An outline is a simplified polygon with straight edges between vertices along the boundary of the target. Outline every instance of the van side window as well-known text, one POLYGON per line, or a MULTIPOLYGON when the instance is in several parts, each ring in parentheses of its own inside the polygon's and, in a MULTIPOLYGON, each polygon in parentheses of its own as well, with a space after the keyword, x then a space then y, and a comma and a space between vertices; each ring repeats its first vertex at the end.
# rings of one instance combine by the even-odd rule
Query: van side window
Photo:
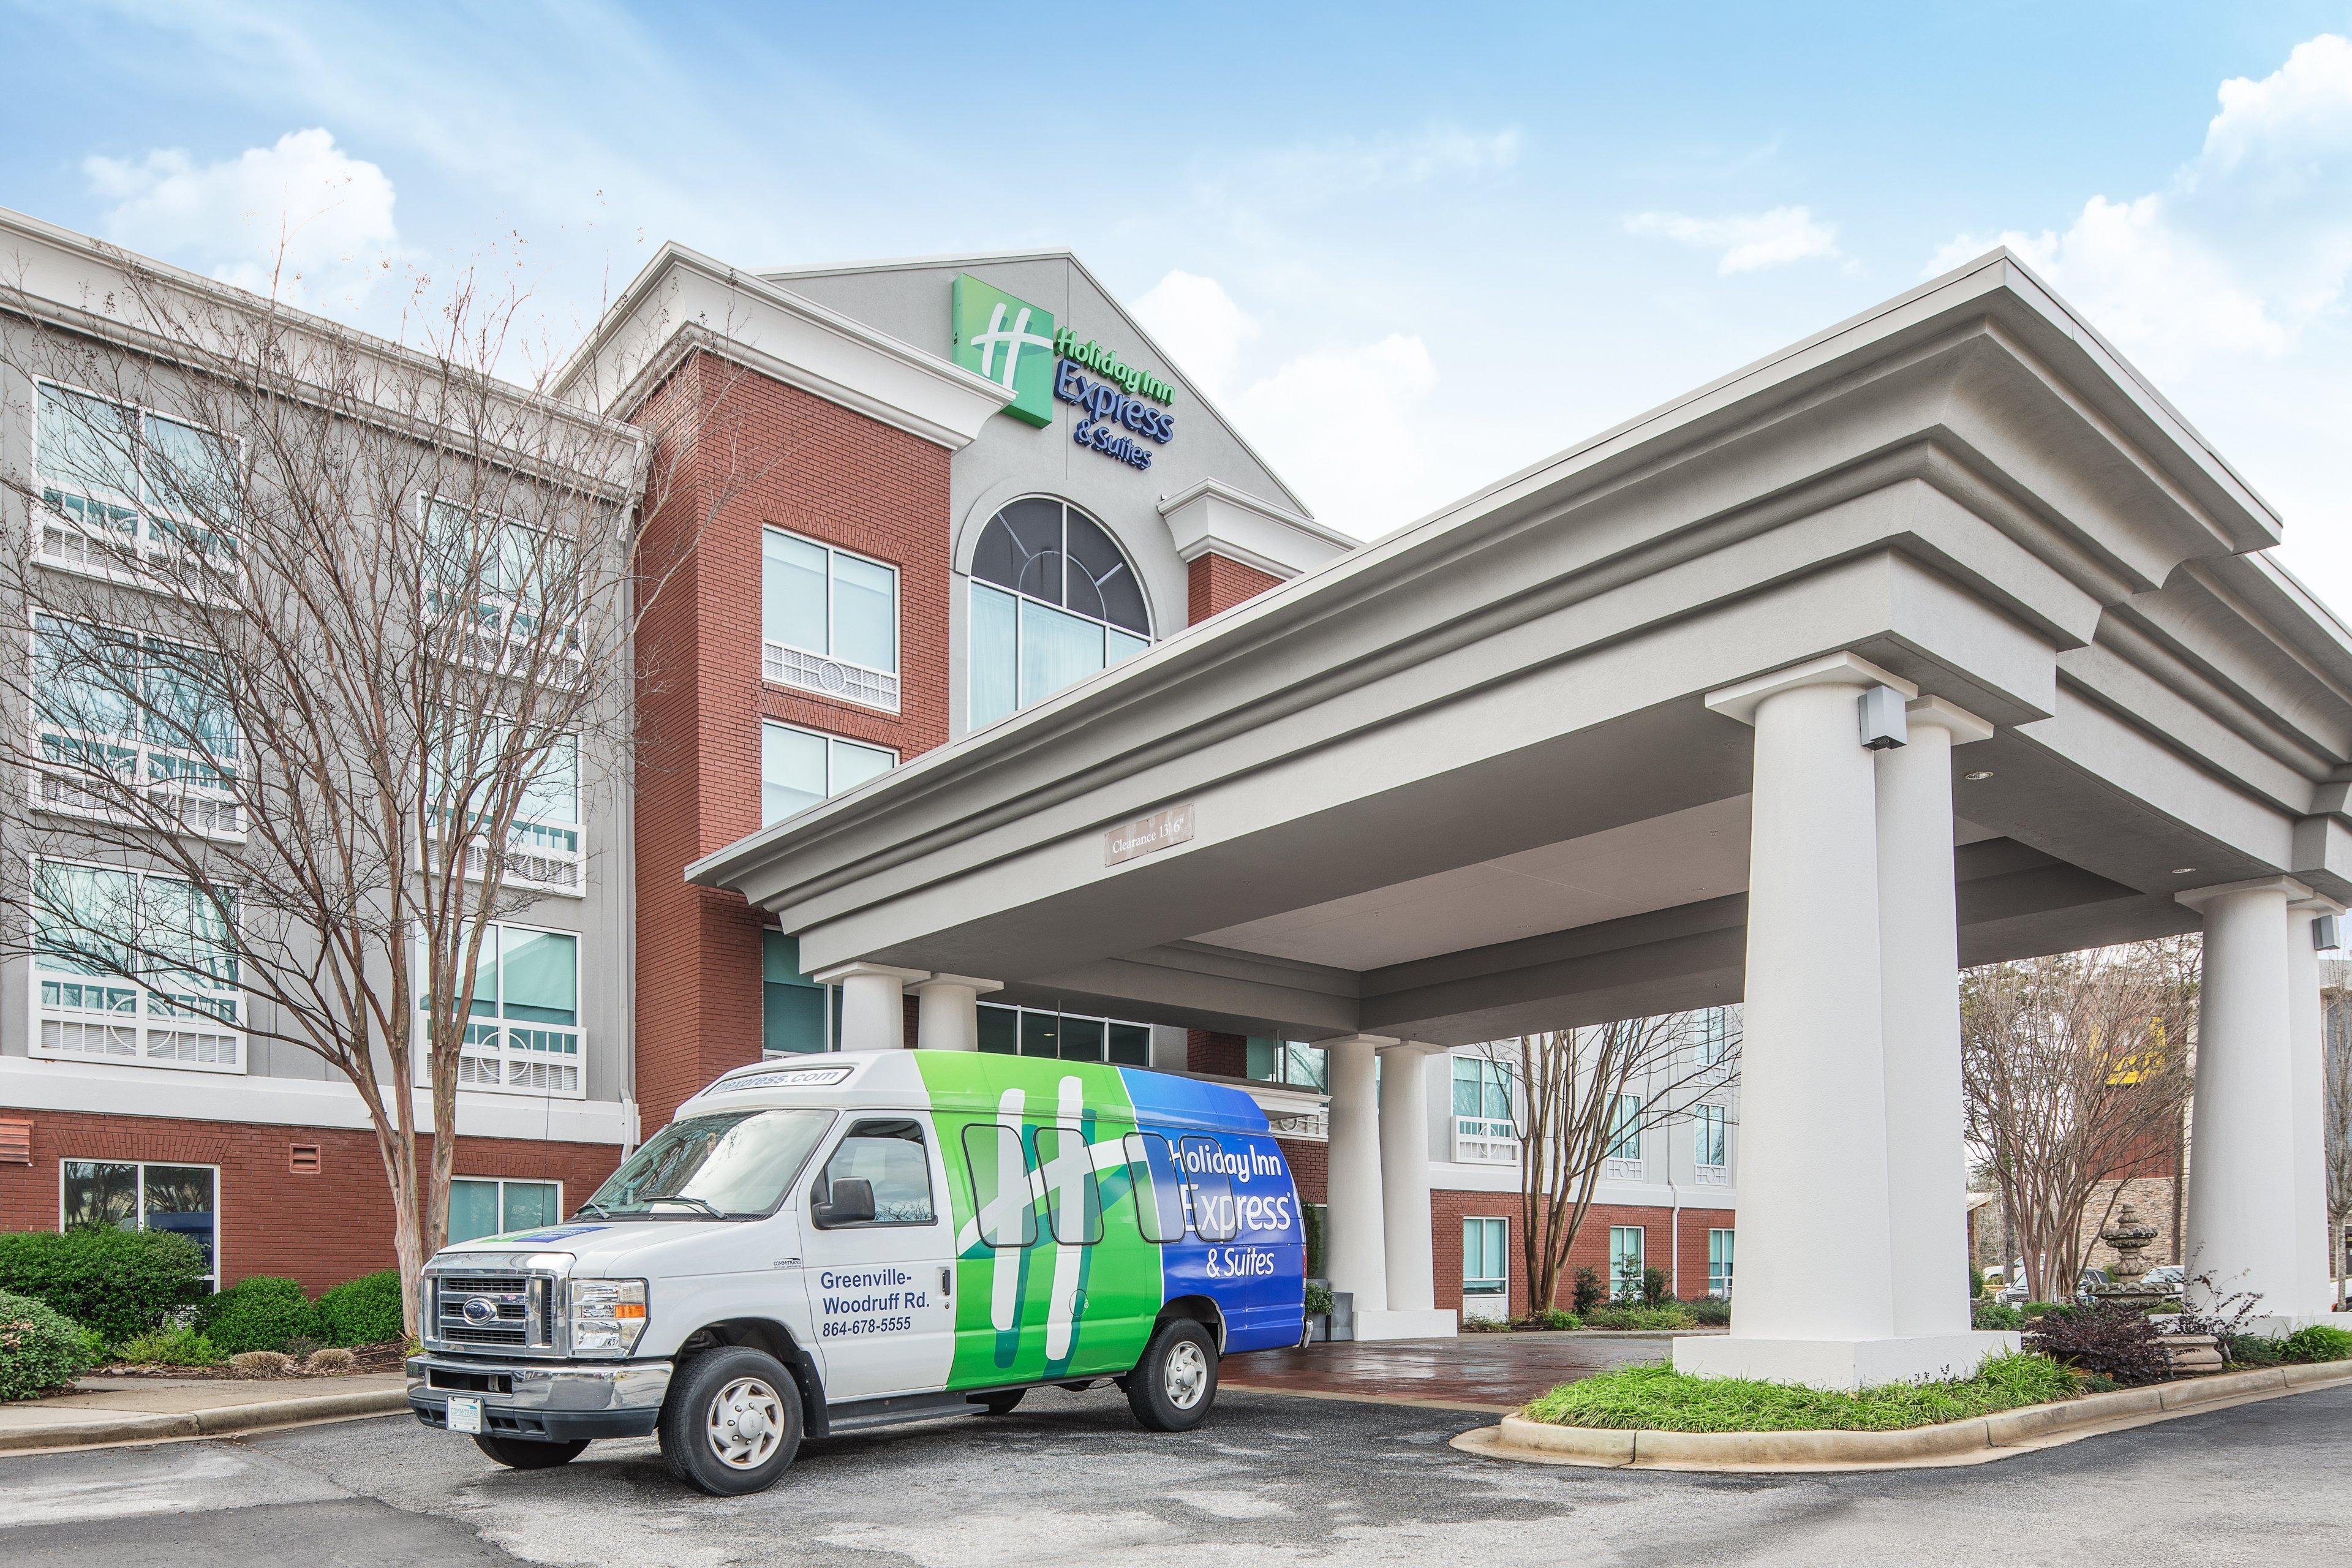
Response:
POLYGON ((1164 1136, 1154 1132, 1128 1133, 1124 1141, 1138 1226, 1145 1239, 1159 1245, 1182 1241, 1185 1229, 1182 1185, 1173 1152, 1164 1136))
POLYGON ((1035 1243, 1038 1232, 1023 1141, 1017 1130, 997 1123, 975 1123, 966 1126, 962 1136, 980 1239, 993 1248, 1020 1248, 1035 1243))
POLYGON ((1230 1242, 1238 1233, 1229 1176, 1223 1166, 1220 1146, 1213 1138, 1191 1134, 1180 1140, 1179 1147, 1191 1199, 1190 1206, 1193 1230, 1202 1242, 1230 1242))
POLYGON ((861 1120, 845 1134, 812 1186, 812 1212, 834 1202, 833 1183, 845 1180, 861 1180, 869 1184, 873 1201, 872 1221, 819 1222, 824 1228, 834 1228, 933 1224, 935 1217, 927 1152, 920 1125, 909 1119, 861 1120))
POLYGON ((1089 1245, 1100 1241, 1103 1232, 1100 1196, 1090 1148, 1083 1131, 1057 1126, 1039 1126, 1034 1132, 1039 1169, 1045 1184, 1050 1226, 1055 1241, 1064 1245, 1089 1245))

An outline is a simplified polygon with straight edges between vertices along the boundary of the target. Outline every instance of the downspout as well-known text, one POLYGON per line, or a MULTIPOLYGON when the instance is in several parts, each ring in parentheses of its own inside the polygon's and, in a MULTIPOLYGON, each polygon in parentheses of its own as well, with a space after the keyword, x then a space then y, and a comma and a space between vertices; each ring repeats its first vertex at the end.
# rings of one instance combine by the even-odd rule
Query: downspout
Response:
POLYGON ((1679 1237, 1679 1224, 1681 1206, 1678 1187, 1672 1174, 1670 1158, 1668 1176, 1668 1183, 1672 1203, 1671 1242, 1672 1247, 1670 1278, 1672 1294, 1677 1301, 1683 1299, 1679 1277, 1680 1256, 1679 1237))

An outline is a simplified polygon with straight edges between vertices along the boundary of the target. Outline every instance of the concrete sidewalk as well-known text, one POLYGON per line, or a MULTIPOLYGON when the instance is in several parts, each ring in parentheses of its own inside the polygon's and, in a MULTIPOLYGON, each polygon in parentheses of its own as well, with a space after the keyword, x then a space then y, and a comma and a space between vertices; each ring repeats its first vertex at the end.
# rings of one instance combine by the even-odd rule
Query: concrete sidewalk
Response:
POLYGON ((0 1405, 0 1452, 58 1449, 196 1437, 406 1411, 406 1379, 400 1372, 333 1377, 275 1380, 176 1379, 90 1376, 77 1380, 70 1393, 0 1405))

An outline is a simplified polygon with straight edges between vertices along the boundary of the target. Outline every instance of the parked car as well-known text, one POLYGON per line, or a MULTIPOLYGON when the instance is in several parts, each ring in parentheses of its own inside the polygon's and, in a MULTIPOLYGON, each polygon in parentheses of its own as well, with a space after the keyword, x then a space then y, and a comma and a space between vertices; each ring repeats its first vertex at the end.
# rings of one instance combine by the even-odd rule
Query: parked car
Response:
POLYGON ((2185 1285, 2185 1268, 2179 1264, 2168 1264, 2150 1270, 2142 1276, 2141 1283, 2144 1288, 2178 1293, 2185 1285))
POLYGON ((803 1439, 949 1415, 1009 1413, 1033 1387, 1117 1382, 1146 1428, 1189 1430, 1210 1413, 1221 1355, 1300 1344, 1305 1335, 1305 1221, 1292 1177, 1261 1110, 1241 1090, 1139 1068, 953 1051, 887 1050, 757 1064, 727 1074, 691 1099, 565 1223, 459 1243, 436 1255, 424 1272, 419 1354, 408 1360, 409 1404, 425 1426, 469 1435, 492 1460, 522 1471, 562 1466, 595 1438, 655 1436, 675 1478, 714 1496, 757 1492, 778 1480, 803 1439))

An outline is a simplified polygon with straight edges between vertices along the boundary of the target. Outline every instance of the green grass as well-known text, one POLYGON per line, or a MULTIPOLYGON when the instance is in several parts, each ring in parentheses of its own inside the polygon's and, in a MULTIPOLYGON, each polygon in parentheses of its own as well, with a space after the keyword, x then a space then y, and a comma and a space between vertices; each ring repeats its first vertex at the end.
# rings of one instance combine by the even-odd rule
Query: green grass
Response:
POLYGON ((1582 1427, 1706 1432, 1829 1430, 1897 1430, 1981 1416, 1990 1413, 2075 1397, 2083 1391, 2074 1374, 2045 1356, 2020 1353, 1991 1358, 1969 1379, 1934 1384, 1885 1385, 1855 1393, 1833 1393, 1751 1380, 1689 1376, 1662 1365, 1620 1369, 1559 1385, 1531 1403, 1524 1412, 1528 1419, 1582 1427))

